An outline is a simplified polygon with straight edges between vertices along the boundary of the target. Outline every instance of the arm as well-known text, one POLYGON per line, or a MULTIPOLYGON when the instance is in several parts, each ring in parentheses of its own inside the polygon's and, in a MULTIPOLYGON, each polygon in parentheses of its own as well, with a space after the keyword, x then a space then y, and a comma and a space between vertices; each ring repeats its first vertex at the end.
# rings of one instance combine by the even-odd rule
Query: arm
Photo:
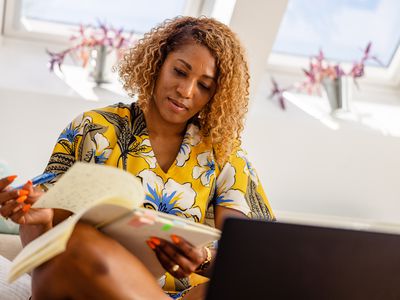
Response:
MULTIPOLYGON (((237 218, 247 218, 245 214, 237 210, 232 209, 221 206, 216 206, 215 209, 214 217, 215 221, 215 226, 220 230, 222 230, 225 219, 230 217, 237 218)), ((210 278, 217 251, 217 249, 210 249, 211 253, 211 259, 210 263, 206 269, 196 272, 197 274, 210 278)))
MULTIPOLYGON (((203 269, 199 269, 208 258, 207 250, 203 247, 195 247, 181 237, 176 236, 172 236, 170 241, 169 241, 154 237, 148 241, 149 247, 154 250, 160 262, 167 271, 177 278, 183 278, 188 276, 193 272, 206 277, 210 277, 213 263, 216 255, 216 249, 209 248, 211 255, 211 261, 207 264, 207 268, 203 269)), ((215 224, 218 229, 222 229, 222 226, 225 219, 229 217, 246 218, 246 217, 242 212, 232 209, 220 206, 217 206, 215 212, 215 224)))
POLYGON ((52 209, 37 209, 31 208, 31 205, 39 199, 43 192, 38 188, 33 188, 31 182, 26 183, 22 190, 15 190, 8 187, 12 183, 16 176, 6 177, 7 178, 0 179, 0 210, 2 217, 9 218, 15 223, 20 224, 20 235, 21 241, 24 246, 39 235, 48 230, 52 227, 53 211, 52 209))
MULTIPOLYGON (((52 180, 50 186, 56 182, 60 176, 66 172, 76 161, 75 153, 77 153, 82 141, 81 137, 84 131, 82 123, 84 119, 83 115, 80 115, 71 122, 61 133, 57 141, 45 171, 57 174, 56 179, 52 180)), ((24 246, 71 215, 70 212, 57 209, 36 209, 32 208, 21 213, 13 217, 13 221, 20 224, 20 235, 21 241, 24 246)), ((24 202, 34 204, 48 188, 50 184, 45 184, 40 187, 35 187, 33 190, 31 186, 26 186, 23 188, 29 192, 28 199, 24 202)), ((93 148, 88 144, 85 148, 89 151, 93 148)))
POLYGON ((215 216, 214 214, 215 222, 215 226, 220 230, 222 230, 223 224, 226 218, 232 217, 237 218, 247 218, 245 214, 243 212, 225 207, 221 206, 216 206, 215 209, 215 216))
POLYGON ((35 214, 42 219, 41 224, 21 224, 19 229, 19 233, 22 245, 24 247, 30 242, 59 223, 67 218, 72 214, 71 212, 58 209, 31 209, 29 214, 35 214))
MULTIPOLYGON (((250 164, 245 157, 241 150, 234 153, 217 176, 216 184, 218 193, 214 196, 214 217, 215 225, 218 229, 222 229, 224 220, 228 217, 244 218, 251 217, 262 219, 273 219, 273 215, 269 207, 268 201, 255 173, 250 164)), ((196 248, 178 236, 178 239, 172 239, 172 243, 158 238, 153 238, 148 242, 150 247, 155 251, 160 262, 167 271, 177 278, 182 278, 187 276, 194 272, 207 277, 210 275, 214 258, 217 250, 211 248, 211 260, 206 269, 199 271, 199 267, 206 261, 208 254, 206 249, 202 248, 196 248)))
POLYGON ((45 232, 51 229, 52 227, 68 217, 72 213, 58 209, 30 208, 43 194, 41 187, 32 187, 32 185, 28 183, 24 187, 23 191, 28 192, 27 197, 23 204, 18 204, 18 200, 14 198, 10 199, 9 204, 13 207, 8 217, 16 223, 20 224, 19 230, 21 242, 24 247, 30 242, 45 232))

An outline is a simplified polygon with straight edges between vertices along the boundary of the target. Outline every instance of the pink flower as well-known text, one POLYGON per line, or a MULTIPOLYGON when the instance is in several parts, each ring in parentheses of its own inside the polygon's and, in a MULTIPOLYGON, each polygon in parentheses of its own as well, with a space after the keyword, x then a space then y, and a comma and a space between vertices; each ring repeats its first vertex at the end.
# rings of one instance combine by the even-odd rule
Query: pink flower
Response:
POLYGON ((365 64, 368 60, 375 60, 378 64, 383 65, 378 59, 377 57, 370 54, 372 44, 370 41, 363 51, 363 55, 360 61, 354 62, 352 67, 349 72, 345 72, 339 64, 332 64, 328 61, 326 59, 322 50, 319 50, 318 55, 311 57, 308 69, 303 69, 303 72, 306 78, 303 82, 297 83, 285 88, 280 88, 277 83, 273 78, 272 81, 273 85, 271 95, 270 93, 270 98, 277 96, 282 109, 285 109, 285 103, 282 95, 283 91, 291 90, 293 89, 302 91, 311 94, 321 94, 322 82, 326 79, 334 80, 344 76, 352 76, 356 85, 357 85, 356 79, 364 76, 365 72, 364 70, 365 64))
POLYGON ((85 67, 89 61, 90 51, 97 46, 104 46, 108 47, 110 51, 114 49, 118 50, 129 47, 136 42, 136 38, 134 36, 134 32, 127 33, 122 30, 124 28, 116 29, 111 26, 107 26, 105 23, 98 22, 98 26, 88 25, 80 25, 77 34, 70 37, 72 43, 71 47, 60 52, 54 52, 46 50, 50 57, 49 64, 49 70, 53 72, 56 65, 61 71, 61 66, 68 55, 76 54, 78 58, 82 61, 82 66, 85 67))

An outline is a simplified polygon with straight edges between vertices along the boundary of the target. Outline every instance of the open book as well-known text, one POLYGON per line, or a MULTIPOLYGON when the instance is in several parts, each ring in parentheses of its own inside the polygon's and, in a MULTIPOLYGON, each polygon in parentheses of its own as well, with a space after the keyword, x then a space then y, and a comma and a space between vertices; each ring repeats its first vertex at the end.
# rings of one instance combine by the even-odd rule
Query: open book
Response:
POLYGON ((18 255, 14 260, 9 275, 9 282, 13 281, 23 274, 32 270, 36 267, 64 251, 76 223, 81 220, 91 224, 120 243, 142 261, 154 276, 158 278, 165 273, 155 254, 145 242, 152 236, 159 237, 169 240, 172 234, 180 236, 196 246, 202 246, 220 238, 220 231, 205 225, 197 223, 187 219, 140 207, 144 200, 145 194, 141 182, 132 174, 113 167, 82 163, 75 163, 48 192, 43 195, 33 206, 37 208, 56 208, 72 211, 73 215, 28 244, 18 255))

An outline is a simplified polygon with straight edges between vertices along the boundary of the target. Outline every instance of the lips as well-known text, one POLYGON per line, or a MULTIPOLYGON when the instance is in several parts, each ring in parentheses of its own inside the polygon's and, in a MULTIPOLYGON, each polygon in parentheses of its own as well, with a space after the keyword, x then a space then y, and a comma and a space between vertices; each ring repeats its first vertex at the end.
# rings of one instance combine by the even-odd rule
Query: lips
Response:
POLYGON ((188 107, 181 102, 178 101, 174 99, 168 97, 168 100, 175 106, 179 109, 184 110, 188 110, 188 107))

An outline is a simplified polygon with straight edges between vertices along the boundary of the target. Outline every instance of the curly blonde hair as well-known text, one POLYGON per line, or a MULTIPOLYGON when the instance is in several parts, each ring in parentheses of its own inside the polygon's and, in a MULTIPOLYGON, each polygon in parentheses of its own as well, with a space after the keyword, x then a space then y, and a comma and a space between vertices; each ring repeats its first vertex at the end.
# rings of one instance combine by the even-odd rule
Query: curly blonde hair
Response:
POLYGON ((196 118, 200 126, 201 134, 213 144, 217 162, 220 166, 224 164, 235 147, 240 145, 240 135, 244 126, 244 117, 248 110, 249 92, 249 72, 244 50, 235 34, 224 24, 214 19, 205 17, 178 17, 165 21, 150 31, 133 47, 125 53, 117 68, 121 80, 124 88, 131 97, 138 96, 137 101, 142 110, 147 111, 157 77, 161 67, 169 53, 190 42, 195 42, 207 47, 216 59, 217 71, 217 86, 215 94, 205 107, 201 110, 196 118))

